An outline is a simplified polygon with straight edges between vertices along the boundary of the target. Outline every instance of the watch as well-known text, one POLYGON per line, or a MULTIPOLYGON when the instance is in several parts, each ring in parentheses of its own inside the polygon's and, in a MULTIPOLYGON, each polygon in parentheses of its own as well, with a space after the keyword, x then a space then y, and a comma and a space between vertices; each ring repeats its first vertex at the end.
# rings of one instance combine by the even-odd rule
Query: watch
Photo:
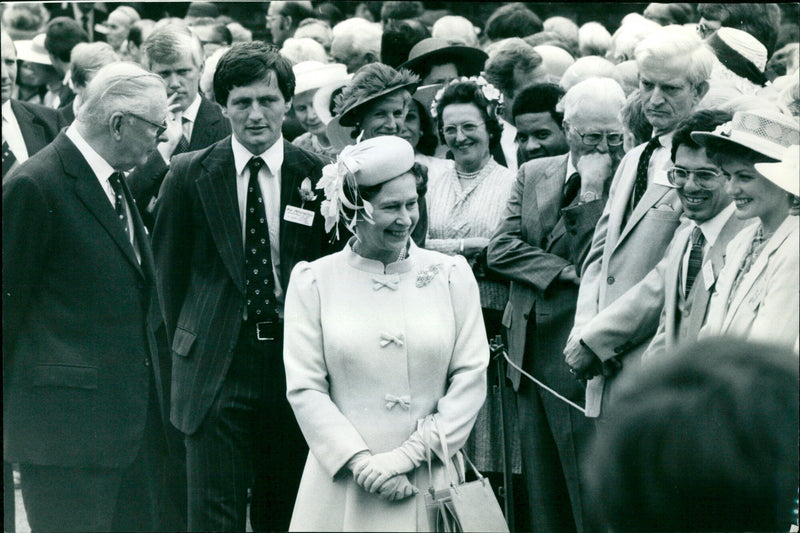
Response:
POLYGON ((595 201, 599 199, 599 195, 594 192, 590 191, 588 192, 582 193, 580 196, 580 203, 587 203, 595 201))

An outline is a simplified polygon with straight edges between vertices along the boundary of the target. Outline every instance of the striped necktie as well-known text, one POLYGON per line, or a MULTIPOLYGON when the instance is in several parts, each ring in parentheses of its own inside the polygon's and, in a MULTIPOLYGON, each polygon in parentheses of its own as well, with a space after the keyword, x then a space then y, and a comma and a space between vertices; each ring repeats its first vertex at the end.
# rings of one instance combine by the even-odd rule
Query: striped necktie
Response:
POLYGON ((703 262, 703 251, 705 243, 705 238, 699 226, 695 226, 691 235, 691 247, 688 262, 686 277, 685 297, 688 298, 693 284, 699 273, 703 262))

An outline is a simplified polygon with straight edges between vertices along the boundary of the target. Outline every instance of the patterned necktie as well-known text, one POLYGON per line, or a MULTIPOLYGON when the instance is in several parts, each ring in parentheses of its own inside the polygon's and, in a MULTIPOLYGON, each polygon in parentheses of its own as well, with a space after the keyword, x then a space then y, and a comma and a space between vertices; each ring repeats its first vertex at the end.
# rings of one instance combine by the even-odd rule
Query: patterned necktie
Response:
POLYGON ((581 181, 579 173, 573 172, 568 179, 563 189, 562 209, 568 207, 574 200, 576 198, 581 186, 581 181))
POLYGON ((648 183, 648 170, 651 157, 654 151, 661 146, 658 137, 653 137, 647 144, 640 157, 638 162, 630 212, 633 212, 647 189, 648 183))
POLYGON ((16 162, 16 158, 11 150, 7 142, 3 137, 2 144, 2 177, 4 178, 9 170, 13 167, 16 162))
POLYGON ((274 292, 274 278, 271 260, 271 249, 265 208, 258 180, 259 171, 264 165, 264 161, 260 158, 254 157, 246 164, 250 171, 246 200, 245 231, 245 258, 247 307, 248 319, 257 322, 277 317, 277 311, 274 292))
POLYGON ((121 181, 121 173, 115 172, 110 176, 108 181, 115 193, 115 210, 119 218, 125 233, 130 241, 130 234, 125 203, 121 181))
POLYGON ((701 269, 703 258, 703 251, 705 243, 705 238, 699 226, 695 226, 691 235, 691 247, 688 262, 686 277, 685 297, 688 298, 690 292, 694 282, 701 269))

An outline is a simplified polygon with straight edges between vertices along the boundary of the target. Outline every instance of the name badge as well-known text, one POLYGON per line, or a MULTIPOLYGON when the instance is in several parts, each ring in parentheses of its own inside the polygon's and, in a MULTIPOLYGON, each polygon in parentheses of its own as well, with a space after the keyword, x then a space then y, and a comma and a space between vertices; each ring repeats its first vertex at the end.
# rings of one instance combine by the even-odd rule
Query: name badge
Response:
POLYGON ((711 261, 705 261, 702 267, 703 278, 706 291, 710 291, 715 282, 715 277, 711 261))
POLYGON ((304 209, 294 206, 287 206, 284 215, 284 220, 306 226, 312 226, 315 214, 313 211, 304 209))

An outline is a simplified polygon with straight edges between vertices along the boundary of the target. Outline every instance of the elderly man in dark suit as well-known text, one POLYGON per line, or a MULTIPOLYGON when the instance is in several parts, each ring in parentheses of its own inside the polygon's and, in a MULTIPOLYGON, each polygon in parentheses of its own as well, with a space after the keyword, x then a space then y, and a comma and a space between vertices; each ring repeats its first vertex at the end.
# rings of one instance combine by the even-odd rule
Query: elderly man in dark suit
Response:
MULTIPOLYGON (((569 150, 567 154, 530 160, 521 167, 501 224, 489 244, 488 261, 490 267, 511 280, 510 296, 504 319, 509 331, 509 355, 516 365, 576 404, 584 402, 584 388, 572 377, 561 355, 571 328, 578 292, 579 279, 575 271, 587 250, 597 221, 600 217, 611 176, 622 155, 622 127, 617 116, 625 100, 623 89, 613 80, 592 78, 574 86, 563 98, 563 125, 569 150)), ((582 413, 535 384, 513 367, 507 372, 517 392, 524 476, 528 492, 532 531, 592 531, 585 512, 587 503, 581 485, 579 467, 588 437, 589 425, 582 413)))
POLYGON ((166 322, 173 356, 171 421, 186 437, 190 530, 244 531, 248 487, 253 481, 250 519, 255 530, 285 530, 288 526, 307 448, 285 396, 286 384, 282 356, 282 303, 292 267, 301 260, 314 260, 330 250, 319 209, 320 195, 313 190, 325 161, 283 140, 280 127, 294 92, 293 66, 266 43, 253 42, 236 44, 220 59, 214 79, 214 93, 231 125, 234 134, 205 149, 174 158, 161 190, 153 242, 166 322))
POLYGON ((54 139, 59 130, 57 111, 49 108, 12 99, 17 77, 16 49, 10 36, 3 30, 0 34, 2 42, 2 173, 4 182, 10 170, 43 148, 54 139))
POLYGON ((149 158, 146 164, 134 171, 129 177, 131 189, 136 199, 146 225, 151 229, 154 222, 156 203, 159 189, 168 169, 170 160, 174 155, 205 148, 230 135, 230 124, 216 104, 199 95, 199 81, 203 63, 202 43, 191 32, 188 27, 177 23, 171 23, 150 34, 142 45, 142 63, 146 68, 162 77, 166 82, 170 105, 170 111, 165 141, 159 144, 158 151, 149 158))
POLYGON ((150 323, 161 319, 156 300, 154 264, 147 236, 122 173, 143 161, 155 147, 167 113, 166 92, 161 79, 130 63, 105 66, 87 89, 86 102, 74 124, 51 143, 16 169, 3 188, 3 269, 4 459, 20 464, 22 496, 33 531, 121 531, 158 529, 154 521, 159 463, 163 456, 163 428, 159 405, 162 388, 150 323))

